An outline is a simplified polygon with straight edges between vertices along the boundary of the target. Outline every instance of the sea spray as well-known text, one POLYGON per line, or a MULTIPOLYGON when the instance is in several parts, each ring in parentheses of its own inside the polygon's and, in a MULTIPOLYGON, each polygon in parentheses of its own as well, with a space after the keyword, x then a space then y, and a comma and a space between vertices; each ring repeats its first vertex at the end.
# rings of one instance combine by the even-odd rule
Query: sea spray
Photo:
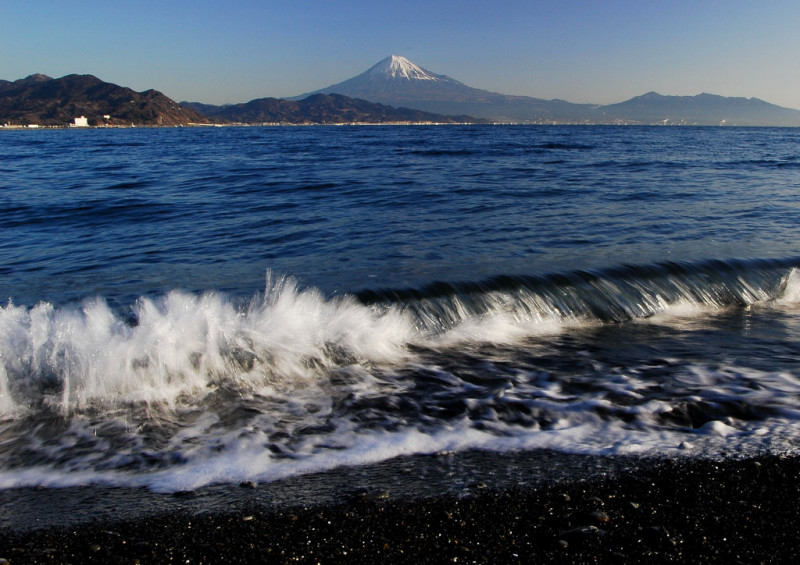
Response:
POLYGON ((220 293, 191 294, 175 290, 158 299, 141 297, 127 316, 115 311, 101 298, 88 300, 78 307, 57 307, 42 302, 30 309, 10 303, 0 309, 0 408, 7 417, 17 410, 44 405, 65 414, 98 406, 122 406, 139 403, 172 406, 182 398, 191 403, 221 387, 245 393, 263 390, 284 391, 326 385, 331 371, 352 366, 402 363, 414 357, 413 347, 456 347, 461 343, 510 343, 571 328, 644 319, 675 310, 715 310, 734 305, 743 306, 773 300, 796 301, 798 274, 786 261, 764 261, 635 266, 594 273, 578 272, 546 277, 510 277, 482 282, 444 284, 416 291, 385 291, 328 297, 316 288, 300 290, 295 279, 269 274, 265 293, 243 305, 220 293))
POLYGON ((0 310, 2 367, 2 399, 5 415, 13 407, 43 403, 66 413, 100 403, 112 406, 138 402, 175 404, 182 396, 197 399, 220 386, 247 389, 266 387, 289 389, 308 385, 333 366, 397 359, 404 354, 404 345, 411 340, 413 331, 406 317, 392 309, 379 313, 348 298, 324 299, 317 290, 298 291, 294 283, 283 281, 268 290, 263 299, 255 300, 245 309, 238 309, 230 299, 211 293, 197 296, 175 291, 158 300, 143 298, 138 301, 133 312, 134 323, 130 326, 101 299, 87 301, 79 308, 58 308, 44 303, 28 309, 10 304, 0 310))

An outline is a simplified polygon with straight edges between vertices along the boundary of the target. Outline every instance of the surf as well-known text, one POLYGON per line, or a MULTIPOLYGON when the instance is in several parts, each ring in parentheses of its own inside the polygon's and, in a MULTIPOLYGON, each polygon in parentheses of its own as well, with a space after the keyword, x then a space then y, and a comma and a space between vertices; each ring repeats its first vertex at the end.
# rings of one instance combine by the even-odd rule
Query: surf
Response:
POLYGON ((192 294, 175 290, 159 298, 142 297, 127 311, 114 311, 103 298, 88 299, 78 307, 57 307, 45 302, 29 308, 9 303, 0 309, 0 409, 4 417, 45 407, 67 415, 101 405, 166 404, 196 400, 220 388, 248 392, 322 386, 331 371, 352 366, 403 364, 414 356, 414 347, 452 347, 472 343, 501 344, 573 328, 625 323, 668 314, 719 310, 728 307, 796 300, 800 292, 796 259, 720 261, 623 266, 602 271, 579 271, 541 276, 503 276, 475 282, 440 282, 419 288, 371 290, 331 297, 314 288, 301 288, 291 277, 268 273, 265 292, 244 303, 220 293, 192 294))

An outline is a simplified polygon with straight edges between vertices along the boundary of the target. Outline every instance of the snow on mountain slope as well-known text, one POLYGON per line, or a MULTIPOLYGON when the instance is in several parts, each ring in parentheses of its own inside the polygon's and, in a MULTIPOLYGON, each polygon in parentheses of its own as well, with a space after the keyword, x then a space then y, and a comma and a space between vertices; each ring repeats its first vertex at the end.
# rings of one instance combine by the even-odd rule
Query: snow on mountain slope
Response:
POLYGON ((419 107, 417 102, 431 100, 446 101, 478 98, 490 93, 471 88, 447 76, 433 73, 421 67, 403 56, 393 55, 380 61, 361 74, 337 84, 292 98, 298 100, 313 94, 342 94, 347 96, 395 106, 419 107))
POLYGON ((410 80, 424 80, 435 81, 440 79, 437 76, 422 68, 404 57, 396 55, 392 55, 379 62, 367 71, 368 74, 385 76, 393 79, 402 78, 410 80))

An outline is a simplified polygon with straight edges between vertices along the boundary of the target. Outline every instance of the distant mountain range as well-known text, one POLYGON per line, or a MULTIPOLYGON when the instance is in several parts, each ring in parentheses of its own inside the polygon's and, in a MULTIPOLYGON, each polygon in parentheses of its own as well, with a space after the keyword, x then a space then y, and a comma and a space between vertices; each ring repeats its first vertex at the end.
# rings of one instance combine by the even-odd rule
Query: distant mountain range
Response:
POLYGON ((704 93, 694 96, 664 96, 653 91, 621 103, 596 107, 595 113, 598 121, 612 120, 648 124, 687 124, 710 125, 767 126, 800 126, 800 111, 774 105, 756 98, 728 97, 704 93))
POLYGON ((209 123, 242 123, 251 124, 272 123, 295 124, 382 123, 473 123, 483 121, 467 116, 444 116, 416 109, 396 108, 340 95, 314 95, 298 101, 269 98, 256 99, 247 103, 221 106, 193 103, 178 103, 154 89, 139 93, 128 88, 105 82, 91 75, 69 75, 56 79, 39 73, 13 82, 0 80, 0 125, 24 126, 32 124, 44 126, 67 126, 75 123, 75 118, 86 117, 86 125, 99 126, 170 126, 209 123))
POLYGON ((261 98, 245 103, 219 106, 192 102, 177 103, 156 90, 140 92, 105 82, 91 75, 70 75, 57 79, 42 75, 34 75, 12 82, 0 80, 0 126, 33 124, 65 126, 84 115, 89 125, 185 125, 195 123, 265 123, 310 124, 423 122, 428 123, 527 123, 708 125, 769 126, 800 126, 800 110, 780 107, 755 98, 733 98, 703 93, 696 96, 665 96, 651 92, 620 103, 607 105, 583 104, 521 96, 511 96, 473 88, 447 76, 433 73, 402 57, 393 55, 379 62, 360 75, 331 86, 289 99, 261 98))
POLYGON ((136 92, 128 88, 105 82, 94 76, 73 74, 56 79, 39 73, 13 82, 0 81, 0 125, 26 125, 31 124, 55 126, 62 126, 74 123, 75 118, 86 117, 88 125, 150 125, 171 126, 207 122, 207 118, 193 110, 183 107, 160 92, 153 90, 136 92))
POLYGON ((400 56, 393 55, 379 62, 360 75, 322 89, 296 97, 296 99, 319 93, 336 93, 393 106, 403 106, 445 114, 466 114, 499 122, 633 124, 669 124, 771 126, 800 126, 800 111, 777 106, 755 98, 731 98, 707 94, 692 96, 663 96, 652 92, 621 103, 608 105, 576 104, 561 100, 550 100, 521 96, 511 96, 473 88, 447 76, 433 73, 400 56))
POLYGON ((468 116, 446 116, 424 111, 406 108, 397 108, 337 94, 313 94, 298 100, 288 100, 272 98, 263 98, 240 104, 217 106, 183 101, 181 105, 193 109, 210 117, 228 122, 253 124, 262 123, 314 124, 369 123, 393 123, 402 122, 425 123, 472 123, 484 121, 468 116))
POLYGON ((294 100, 321 93, 329 94, 336 93, 393 106, 404 106, 442 114, 465 114, 500 122, 550 122, 558 120, 583 121, 595 106, 585 104, 574 104, 562 101, 550 101, 534 98, 501 94, 473 88, 447 76, 433 73, 400 56, 393 55, 379 62, 360 75, 328 87, 292 98, 294 100))

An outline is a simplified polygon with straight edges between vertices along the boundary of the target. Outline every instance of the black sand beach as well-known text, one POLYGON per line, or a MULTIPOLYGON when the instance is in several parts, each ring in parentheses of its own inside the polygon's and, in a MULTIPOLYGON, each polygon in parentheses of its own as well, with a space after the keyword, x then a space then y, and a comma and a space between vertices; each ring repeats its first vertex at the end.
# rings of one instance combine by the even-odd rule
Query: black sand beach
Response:
POLYGON ((52 527, 15 532, 7 529, 0 536, 0 557, 10 563, 440 563, 517 563, 546 562, 571 563, 654 563, 658 562, 707 563, 796 563, 800 548, 800 458, 771 455, 743 460, 711 461, 707 460, 665 461, 629 472, 571 480, 558 480, 547 485, 496 489, 478 484, 472 494, 394 499, 381 489, 352 497, 347 502, 273 509, 254 506, 231 511, 196 513, 181 511, 114 521, 88 522, 76 527, 52 527))

